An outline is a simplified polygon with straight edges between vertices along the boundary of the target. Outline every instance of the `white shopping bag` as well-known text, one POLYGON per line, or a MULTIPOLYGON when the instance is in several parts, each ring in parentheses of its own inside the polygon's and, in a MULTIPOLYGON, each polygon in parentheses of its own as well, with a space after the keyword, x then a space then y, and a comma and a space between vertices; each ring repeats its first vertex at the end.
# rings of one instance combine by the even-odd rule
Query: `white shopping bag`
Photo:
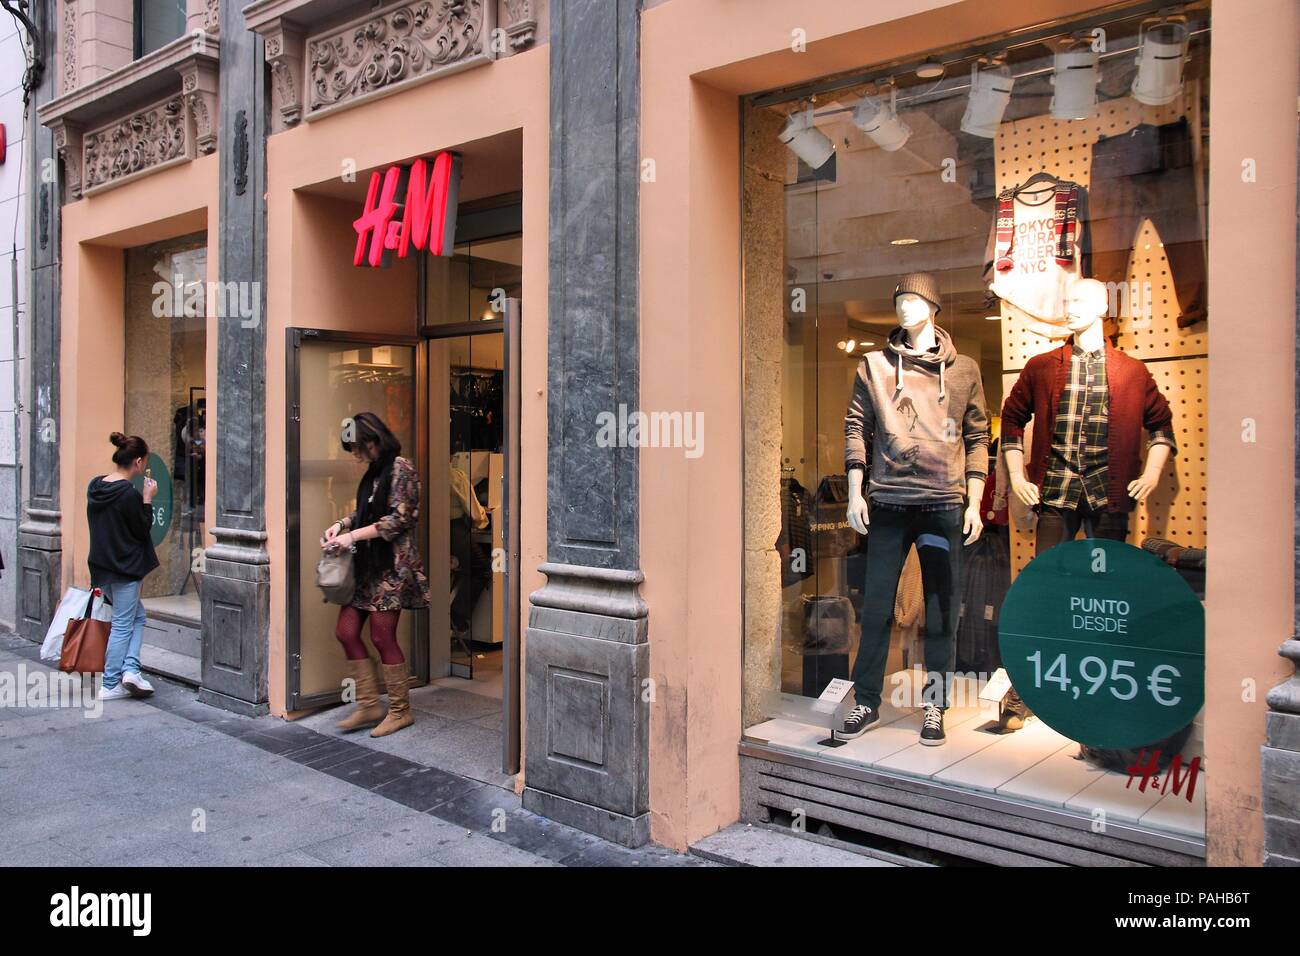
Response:
MULTIPOLYGON (((84 614, 87 602, 91 595, 90 590, 72 587, 66 591, 56 611, 40 651, 41 660, 57 662, 60 656, 64 637, 69 621, 84 614)), ((92 620, 112 621, 112 606, 106 600, 101 591, 97 589, 91 613, 92 620)))

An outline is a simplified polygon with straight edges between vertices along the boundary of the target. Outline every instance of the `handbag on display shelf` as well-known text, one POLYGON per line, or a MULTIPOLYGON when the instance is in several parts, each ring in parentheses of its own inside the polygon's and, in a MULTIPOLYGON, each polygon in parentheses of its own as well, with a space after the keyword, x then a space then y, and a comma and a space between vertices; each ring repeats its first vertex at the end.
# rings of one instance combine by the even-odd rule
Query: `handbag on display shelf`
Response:
POLYGON ((102 597, 101 589, 95 588, 90 591, 83 617, 70 619, 64 634, 58 666, 61 671, 72 673, 101 673, 105 670, 106 651, 112 622, 98 619, 93 614, 95 598, 102 597))
POLYGON ((355 591, 354 557, 355 547, 344 549, 340 547, 324 549, 316 571, 316 584, 323 594, 323 601, 346 606, 351 600, 355 591))

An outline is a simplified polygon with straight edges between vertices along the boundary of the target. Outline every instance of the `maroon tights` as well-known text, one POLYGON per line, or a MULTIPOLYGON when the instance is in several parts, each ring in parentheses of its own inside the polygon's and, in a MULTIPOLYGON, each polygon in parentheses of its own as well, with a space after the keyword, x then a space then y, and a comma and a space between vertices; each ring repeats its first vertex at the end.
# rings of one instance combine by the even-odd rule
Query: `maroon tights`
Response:
POLYGON ((347 605, 341 609, 336 628, 336 637, 342 645, 347 660, 362 660, 368 656, 361 638, 362 628, 368 617, 370 622, 370 636, 383 664, 402 664, 405 659, 395 635, 401 610, 369 612, 347 605))

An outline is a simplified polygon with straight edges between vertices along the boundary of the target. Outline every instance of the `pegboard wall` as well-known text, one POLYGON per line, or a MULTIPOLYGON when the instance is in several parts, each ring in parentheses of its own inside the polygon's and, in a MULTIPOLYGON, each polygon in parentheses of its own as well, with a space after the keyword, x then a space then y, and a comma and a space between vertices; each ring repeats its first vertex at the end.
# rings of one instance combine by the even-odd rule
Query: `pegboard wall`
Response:
MULTIPOLYGON (((1156 490, 1131 516, 1129 541, 1138 546, 1150 536, 1169 538, 1184 546, 1206 547, 1207 321, 1182 330, 1177 327, 1178 306, 1170 269, 1158 234, 1147 219, 1139 224, 1128 269, 1129 282, 1147 283, 1152 291, 1151 314, 1120 317, 1117 348, 1144 361, 1173 410, 1173 426, 1179 449, 1156 490)), ((1003 124, 994 143, 998 191, 1015 186, 1041 170, 1089 187, 1092 150, 1099 137, 1121 134, 1142 123, 1165 124, 1186 116, 1192 127, 1196 162, 1200 165, 1200 85, 1189 80, 1180 99, 1161 107, 1146 107, 1130 97, 1101 102, 1091 120, 1057 121, 1046 114, 1003 124)), ((1004 394, 1008 394, 1025 363, 1033 356, 1060 346, 1062 340, 1051 340, 1029 329, 1025 314, 1005 301, 1001 302, 1004 394)), ((1012 574, 1017 574, 1034 557, 1034 537, 1012 528, 1012 574)))

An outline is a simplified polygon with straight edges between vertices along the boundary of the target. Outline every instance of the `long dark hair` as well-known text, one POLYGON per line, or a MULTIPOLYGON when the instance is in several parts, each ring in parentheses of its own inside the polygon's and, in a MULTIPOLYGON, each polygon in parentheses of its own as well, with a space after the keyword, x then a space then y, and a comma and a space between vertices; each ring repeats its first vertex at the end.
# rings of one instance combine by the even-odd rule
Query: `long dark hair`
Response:
POLYGON ((370 446, 374 446, 377 452, 376 459, 394 458, 401 453, 401 443, 383 421, 372 412, 359 412, 351 418, 351 429, 345 427, 341 442, 342 448, 350 453, 358 446, 364 451, 368 451, 370 446), (349 430, 353 437, 348 439, 349 430))
POLYGON ((142 458, 147 458, 149 454, 148 445, 142 437, 134 435, 128 436, 120 432, 112 432, 109 441, 117 448, 112 456, 112 461, 121 468, 129 467, 133 461, 142 458))
MULTIPOLYGON (((359 483, 357 491, 357 519, 354 527, 360 528, 374 523, 392 511, 389 502, 394 461, 401 452, 401 444, 384 422, 372 412, 361 412, 352 417, 352 437, 348 439, 346 431, 341 441, 342 447, 350 452, 357 447, 367 452, 374 447, 376 457, 369 464, 359 483)), ((391 543, 380 537, 356 543, 355 571, 358 583, 383 574, 393 567, 394 551, 391 543)))

